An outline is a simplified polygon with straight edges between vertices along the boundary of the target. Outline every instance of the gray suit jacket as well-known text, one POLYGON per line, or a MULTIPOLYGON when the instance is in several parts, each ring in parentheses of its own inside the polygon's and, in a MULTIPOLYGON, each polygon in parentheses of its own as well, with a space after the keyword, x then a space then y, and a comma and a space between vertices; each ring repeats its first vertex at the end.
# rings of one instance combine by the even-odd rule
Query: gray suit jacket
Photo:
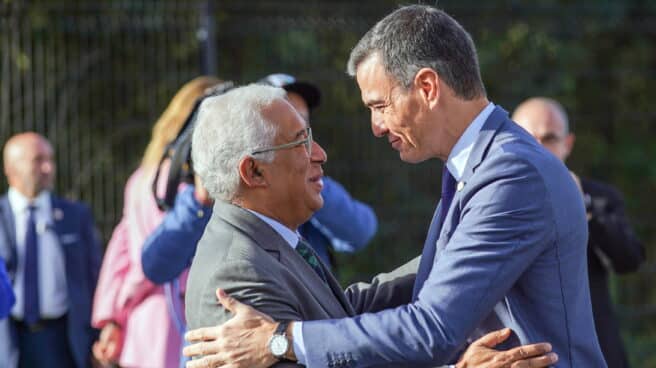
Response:
MULTIPOLYGON (((391 273, 378 275, 370 284, 358 283, 343 291, 328 269, 323 267, 329 283, 324 283, 314 271, 285 241, 273 228, 245 209, 222 201, 217 201, 211 218, 200 241, 190 270, 186 295, 186 318, 190 329, 219 324, 231 319, 231 314, 217 305, 215 290, 220 287, 233 296, 278 320, 315 320, 346 317, 401 305, 410 301, 419 258, 414 259, 391 273)), ((298 366, 284 363, 275 366, 298 366)))

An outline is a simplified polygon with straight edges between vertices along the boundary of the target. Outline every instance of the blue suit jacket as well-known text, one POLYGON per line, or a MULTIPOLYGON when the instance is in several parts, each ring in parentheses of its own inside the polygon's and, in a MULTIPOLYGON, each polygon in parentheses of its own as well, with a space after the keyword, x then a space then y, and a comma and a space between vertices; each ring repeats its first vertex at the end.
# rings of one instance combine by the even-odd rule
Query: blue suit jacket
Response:
MULTIPOLYGON (((72 349, 72 354, 78 368, 88 367, 91 345, 97 336, 97 331, 90 326, 91 308, 101 260, 100 242, 96 232, 91 211, 87 206, 51 196, 53 213, 54 227, 59 239, 65 261, 67 290, 69 302, 67 317, 69 343, 72 349)), ((16 240, 14 220, 8 199, 4 195, 0 200, 0 257, 5 259, 9 276, 13 282, 16 266, 16 240)), ((0 358, 0 368, 16 366, 18 352, 15 345, 16 333, 11 319, 6 319, 0 322, 0 358)))
POLYGON ((587 227, 582 197, 565 166, 511 120, 503 109, 497 107, 485 123, 477 138, 457 192, 441 227, 442 219, 434 218, 427 236, 412 303, 377 313, 336 320, 303 322, 303 335, 308 367, 431 366, 452 362, 469 339, 505 325, 516 332, 510 345, 548 341, 559 356, 558 367, 605 367, 594 330, 587 279, 586 251, 587 227))

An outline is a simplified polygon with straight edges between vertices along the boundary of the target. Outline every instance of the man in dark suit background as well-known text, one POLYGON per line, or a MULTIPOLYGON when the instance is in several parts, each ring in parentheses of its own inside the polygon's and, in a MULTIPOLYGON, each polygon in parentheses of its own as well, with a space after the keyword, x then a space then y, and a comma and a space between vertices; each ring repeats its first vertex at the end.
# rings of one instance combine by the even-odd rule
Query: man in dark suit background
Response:
POLYGON ((86 205, 61 199, 51 194, 55 173, 55 166, 52 147, 48 141, 37 133, 29 132, 13 136, 6 143, 3 153, 4 170, 9 186, 9 192, 0 199, 0 257, 5 259, 16 298, 16 302, 8 318, 0 323, 0 367, 89 367, 90 346, 97 332, 90 325, 91 304, 100 266, 100 247, 91 212, 86 205))
MULTIPOLYGON (((610 270, 621 274, 636 271, 645 258, 644 248, 633 232, 624 210, 624 203, 621 193, 612 186, 598 181, 582 178, 579 181, 583 193, 587 212, 589 233, 588 250, 588 266, 591 300, 596 331, 603 354, 609 367, 619 368, 628 367, 628 362, 619 331, 619 325, 613 309, 608 286, 608 277, 610 270)), ((564 162, 573 148, 576 136, 570 131, 567 114, 561 104, 551 98, 535 97, 522 102, 514 112, 513 119, 528 131, 543 145, 564 162)))

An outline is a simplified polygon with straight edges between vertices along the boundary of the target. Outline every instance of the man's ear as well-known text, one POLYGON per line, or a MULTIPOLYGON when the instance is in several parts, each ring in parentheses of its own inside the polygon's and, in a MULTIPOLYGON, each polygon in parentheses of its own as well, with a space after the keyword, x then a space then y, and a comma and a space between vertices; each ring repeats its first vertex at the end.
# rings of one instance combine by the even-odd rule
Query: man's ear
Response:
POLYGON ((239 166, 239 172, 241 179, 247 187, 257 187, 266 186, 267 184, 266 180, 263 174, 263 168, 259 161, 256 160, 252 157, 245 157, 240 161, 239 166))
POLYGON ((566 157, 569 156, 569 155, 573 149, 575 141, 575 136, 573 133, 569 133, 565 138, 565 143, 566 151, 565 155, 566 157))
POLYGON ((426 102, 432 107, 437 103, 440 97, 441 90, 440 89, 440 78, 437 72, 430 68, 422 68, 415 74, 414 84, 417 89, 426 102))

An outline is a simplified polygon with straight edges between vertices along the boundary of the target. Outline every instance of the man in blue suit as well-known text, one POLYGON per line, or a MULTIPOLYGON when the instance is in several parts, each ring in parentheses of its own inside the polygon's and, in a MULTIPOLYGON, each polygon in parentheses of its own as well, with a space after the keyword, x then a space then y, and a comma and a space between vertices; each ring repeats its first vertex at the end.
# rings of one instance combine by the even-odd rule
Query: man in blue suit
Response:
POLYGON ((90 346, 96 335, 90 324, 91 305, 100 265, 100 247, 91 212, 87 206, 58 198, 51 194, 55 171, 52 147, 44 137, 32 132, 14 135, 6 143, 3 153, 4 169, 10 189, 0 200, 0 257, 6 260, 7 268, 16 296, 16 302, 9 317, 0 323, 0 367, 89 367, 90 346))
POLYGON ((606 367, 594 331, 587 280, 586 252, 587 230, 584 205, 577 187, 565 166, 512 121, 504 110, 488 101, 480 75, 475 47, 468 33, 450 16, 430 6, 415 5, 400 8, 377 23, 354 47, 348 63, 348 72, 356 77, 364 103, 371 111, 371 125, 375 137, 385 137, 405 162, 416 163, 431 159, 443 160, 442 195, 429 229, 416 279, 411 304, 345 319, 283 323, 284 331, 279 331, 277 322, 219 291, 221 304, 234 313, 233 319, 219 327, 188 333, 190 340, 213 339, 188 350, 217 351, 214 366, 247 367, 265 367, 277 361, 271 351, 281 346, 267 346, 267 341, 281 342, 281 334, 289 342, 285 357, 310 367, 431 366, 455 362, 457 355, 471 339, 495 328, 510 327, 514 332, 510 346, 548 340, 558 356, 558 367, 606 367))

